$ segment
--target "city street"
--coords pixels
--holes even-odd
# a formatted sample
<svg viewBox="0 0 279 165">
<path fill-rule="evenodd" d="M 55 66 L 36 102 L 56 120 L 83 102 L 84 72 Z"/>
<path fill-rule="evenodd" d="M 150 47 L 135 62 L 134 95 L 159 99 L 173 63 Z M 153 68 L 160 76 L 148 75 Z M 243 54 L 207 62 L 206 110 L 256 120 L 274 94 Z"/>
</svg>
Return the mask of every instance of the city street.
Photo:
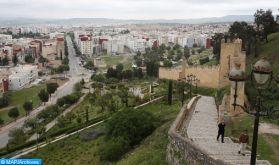
<svg viewBox="0 0 279 165">
<path fill-rule="evenodd" d="M 38 113 L 42 111 L 45 107 L 56 103 L 57 99 L 72 93 L 74 85 L 78 82 L 83 78 L 88 78 L 92 75 L 88 71 L 81 66 L 79 64 L 79 59 L 76 55 L 72 42 L 69 36 L 67 36 L 66 39 L 68 47 L 69 57 L 68 55 L 69 61 L 70 70 L 68 74 L 69 77 L 69 81 L 63 85 L 58 88 L 55 94 L 54 93 L 51 99 L 46 105 L 42 105 L 36 109 L 31 112 L 29 116 L 20 118 L 16 121 L 9 124 L 1 128 L 0 133 L 0 148 L 1 148 L 5 147 L 8 142 L 9 138 L 8 135 L 10 130 L 17 128 L 22 127 L 25 121 L 25 120 L 36 117 Z"/>
</svg>

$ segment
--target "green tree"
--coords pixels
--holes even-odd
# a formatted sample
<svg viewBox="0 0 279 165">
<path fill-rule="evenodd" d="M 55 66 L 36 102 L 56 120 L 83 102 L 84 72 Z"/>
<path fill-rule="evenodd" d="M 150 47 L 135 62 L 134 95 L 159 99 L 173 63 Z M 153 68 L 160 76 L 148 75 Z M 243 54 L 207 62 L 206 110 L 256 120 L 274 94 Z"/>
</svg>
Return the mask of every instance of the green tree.
<svg viewBox="0 0 279 165">
<path fill-rule="evenodd" d="M 9 65 L 9 60 L 7 56 L 6 56 L 2 59 L 1 60 L 1 66 L 5 66 Z"/>
<path fill-rule="evenodd" d="M 49 94 L 47 93 L 45 89 L 44 89 L 40 90 L 40 92 L 38 94 L 38 96 L 43 103 L 46 104 L 44 103 L 48 102 L 49 98 Z"/>
<path fill-rule="evenodd" d="M 117 64 L 116 69 L 116 70 L 118 73 L 122 72 L 124 68 L 123 64 Z"/>
<path fill-rule="evenodd" d="M 173 66 L 172 62 L 168 60 L 164 60 L 163 64 L 165 68 L 166 67 L 172 67 Z"/>
<path fill-rule="evenodd" d="M 242 49 L 245 49 L 248 55 L 249 53 L 250 55 L 251 49 L 250 51 L 252 43 L 254 40 L 255 42 L 256 32 L 253 27 L 254 26 L 249 25 L 245 22 L 235 22 L 230 26 L 229 33 L 230 37 L 233 38 L 238 38 L 242 39 Z"/>
<path fill-rule="evenodd" d="M 129 97 L 129 89 L 128 88 L 124 86 L 125 87 L 121 87 L 119 90 L 119 97 L 120 97 L 123 104 L 125 104 L 126 107 L 130 106 L 129 105 L 128 99 Z"/>
<path fill-rule="evenodd" d="M 25 58 L 25 62 L 28 63 L 34 63 L 35 61 L 35 60 L 32 55 L 26 55 Z"/>
<path fill-rule="evenodd" d="M 80 83 L 83 87 L 85 85 L 85 81 L 83 77 L 82 80 L 81 79 Z"/>
<path fill-rule="evenodd" d="M 67 120 L 71 123 L 76 117 L 76 115 L 74 113 L 70 112 L 68 113 L 67 113 L 65 117 L 66 119 Z"/>
<path fill-rule="evenodd" d="M 69 64 L 69 60 L 68 57 L 66 57 L 62 60 L 62 64 L 67 65 Z"/>
<path fill-rule="evenodd" d="M 31 119 L 27 119 L 24 123 L 24 127 L 27 128 L 35 129 L 37 124 L 38 124 L 38 119 L 36 118 L 29 118 Z"/>
<path fill-rule="evenodd" d="M 16 66 L 18 62 L 18 58 L 15 54 L 12 59 L 14 66 Z"/>
<path fill-rule="evenodd" d="M 4 124 L 4 120 L 0 117 L 0 126 Z"/>
<path fill-rule="evenodd" d="M 217 33 L 212 37 L 213 49 L 213 53 L 215 54 L 216 58 L 218 61 L 220 60 L 221 46 L 222 39 L 224 38 L 224 34 L 222 33 Z"/>
<path fill-rule="evenodd" d="M 74 91 L 77 92 L 81 92 L 83 87 L 82 88 L 82 84 L 79 82 L 75 84 L 74 87 Z"/>
<path fill-rule="evenodd" d="M 23 105 L 23 107 L 26 112 L 26 117 L 30 112 L 31 110 L 32 112 L 33 108 L 33 102 L 31 101 L 25 101 Z"/>
<path fill-rule="evenodd" d="M 195 49 L 192 49 L 191 51 L 192 55 L 195 55 L 196 53 Z"/>
<path fill-rule="evenodd" d="M 190 56 L 190 50 L 186 45 L 184 48 L 184 56 L 187 60 Z"/>
<path fill-rule="evenodd" d="M 19 111 L 17 107 L 13 107 L 15 108 L 10 109 L 8 113 L 8 116 L 11 118 L 15 119 L 16 122 L 16 118 L 17 119 L 19 115 Z"/>
<path fill-rule="evenodd" d="M 26 134 L 25 134 L 23 129 L 21 128 L 17 128 L 12 130 L 11 130 L 8 135 L 9 137 L 9 139 L 8 144 L 11 145 L 17 146 L 23 144 L 24 144 L 27 139 Z"/>
<path fill-rule="evenodd" d="M 42 56 L 40 56 L 38 62 L 43 64 L 41 65 L 44 67 L 46 62 L 49 61 L 47 59 Z"/>
<path fill-rule="evenodd" d="M 7 94 L 3 94 L 3 95 L 0 99 L 0 108 L 3 108 L 8 106 L 9 104 L 9 98 Z"/>
<path fill-rule="evenodd" d="M 267 43 L 268 41 L 268 37 L 267 39 L 268 34 L 269 34 L 275 31 L 276 27 L 276 23 L 273 15 L 271 10 L 267 10 L 265 11 L 261 9 L 259 11 L 258 9 L 254 15 L 255 19 L 255 22 L 257 26 L 257 32 L 259 32 L 261 31 L 263 35 L 263 39 L 264 37 Z"/>
<path fill-rule="evenodd" d="M 54 92 L 55 94 L 55 92 L 59 86 L 58 83 L 47 83 L 46 85 L 47 91 L 49 95 L 49 99 Z"/>
<path fill-rule="evenodd" d="M 172 103 L 172 99 L 173 87 L 173 83 L 170 79 L 168 85 L 168 104 L 171 105 Z"/>
</svg>

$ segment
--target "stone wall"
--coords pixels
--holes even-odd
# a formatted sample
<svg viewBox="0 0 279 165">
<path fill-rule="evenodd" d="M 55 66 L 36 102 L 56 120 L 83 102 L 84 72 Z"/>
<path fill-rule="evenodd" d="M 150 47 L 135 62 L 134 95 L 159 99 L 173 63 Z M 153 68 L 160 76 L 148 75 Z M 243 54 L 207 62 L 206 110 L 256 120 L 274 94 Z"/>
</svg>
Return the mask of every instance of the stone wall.
<svg viewBox="0 0 279 165">
<path fill-rule="evenodd" d="M 167 148 L 167 160 L 170 165 L 188 165 L 186 164 L 195 165 L 225 165 L 225 163 L 221 161 L 212 159 L 206 152 L 202 150 L 197 146 L 189 139 L 186 137 L 181 135 L 180 132 L 181 126 L 187 124 L 189 120 L 191 117 L 191 113 L 196 103 L 199 98 L 199 96 L 197 96 L 192 99 L 187 106 L 183 106 L 181 110 L 173 124 L 170 129 L 168 133 L 169 140 L 169 144 Z"/>
<path fill-rule="evenodd" d="M 203 87 L 215 88 L 219 88 L 219 66 L 212 66 L 214 67 L 208 66 L 197 66 L 189 67 L 188 65 L 183 73 L 182 68 L 160 68 L 159 71 L 159 78 L 161 79 L 165 79 L 178 80 L 178 79 L 186 76 L 187 75 L 193 74 L 194 75 L 200 80 L 200 83 L 197 85 Z"/>
<path fill-rule="evenodd" d="M 162 79 L 177 80 L 180 78 L 181 70 L 181 68 L 159 68 L 159 78 Z"/>
</svg>

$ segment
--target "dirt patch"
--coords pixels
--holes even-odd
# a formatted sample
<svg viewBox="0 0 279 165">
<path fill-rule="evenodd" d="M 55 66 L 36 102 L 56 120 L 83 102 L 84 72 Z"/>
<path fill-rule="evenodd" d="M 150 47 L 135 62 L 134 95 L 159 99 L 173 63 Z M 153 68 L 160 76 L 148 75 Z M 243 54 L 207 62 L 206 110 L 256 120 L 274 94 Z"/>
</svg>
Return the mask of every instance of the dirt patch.
<svg viewBox="0 0 279 165">
<path fill-rule="evenodd" d="M 279 135 L 279 126 L 273 124 L 267 123 L 260 123 L 259 132 L 259 133 L 264 134 L 268 134 Z"/>
<path fill-rule="evenodd" d="M 279 161 L 279 149 L 278 151 L 279 143 L 278 141 L 277 141 L 273 138 L 272 137 L 270 134 L 267 134 L 263 135 L 263 136 L 265 140 L 267 144 L 268 143 L 275 155 L 278 155 L 278 156 L 275 157 L 276 160 Z"/>
</svg>

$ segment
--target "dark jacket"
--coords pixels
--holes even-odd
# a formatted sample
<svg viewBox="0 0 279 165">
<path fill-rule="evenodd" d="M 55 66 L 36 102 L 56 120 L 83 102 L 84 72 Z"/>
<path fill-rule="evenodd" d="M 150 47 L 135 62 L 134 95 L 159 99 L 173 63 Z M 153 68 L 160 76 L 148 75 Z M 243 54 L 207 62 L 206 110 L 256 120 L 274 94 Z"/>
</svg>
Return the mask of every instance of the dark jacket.
<svg viewBox="0 0 279 165">
<path fill-rule="evenodd" d="M 225 131 L 225 124 L 224 123 L 220 123 L 218 126 L 219 130 L 217 131 L 220 133 L 224 133 Z"/>
<path fill-rule="evenodd" d="M 243 134 L 240 135 L 239 142 L 240 143 L 249 143 L 249 138 L 248 134 L 241 133 Z"/>
</svg>

